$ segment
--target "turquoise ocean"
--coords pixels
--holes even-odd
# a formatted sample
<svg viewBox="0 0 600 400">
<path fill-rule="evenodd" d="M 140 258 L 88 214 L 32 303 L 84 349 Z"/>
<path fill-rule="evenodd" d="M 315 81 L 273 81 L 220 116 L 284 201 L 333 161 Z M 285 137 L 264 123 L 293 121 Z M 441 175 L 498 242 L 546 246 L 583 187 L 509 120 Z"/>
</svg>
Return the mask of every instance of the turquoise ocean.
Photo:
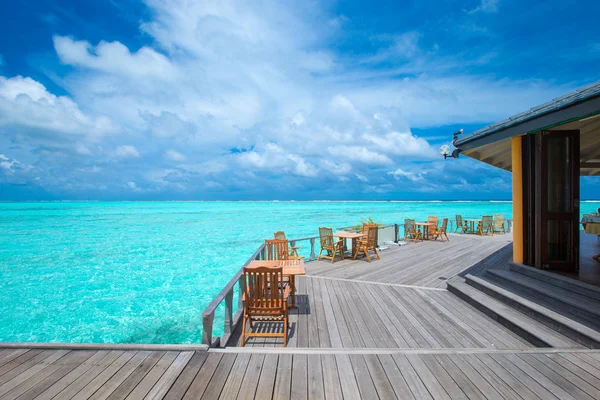
<svg viewBox="0 0 600 400">
<path fill-rule="evenodd" d="M 0 341 L 107 343 L 201 343 L 201 312 L 264 240 L 272 237 L 275 230 L 284 230 L 289 238 L 317 236 L 319 226 L 343 227 L 353 225 L 370 216 L 376 221 L 387 224 L 402 223 L 405 218 L 424 219 L 429 215 L 453 218 L 458 213 L 466 217 L 479 217 L 486 214 L 502 213 L 509 219 L 512 215 L 512 202 L 406 202 L 76 202 L 0 203 Z M 582 202 L 582 213 L 595 212 L 600 206 L 600 202 Z M 215 334 L 220 334 L 222 315 L 219 311 L 215 319 Z"/>
</svg>

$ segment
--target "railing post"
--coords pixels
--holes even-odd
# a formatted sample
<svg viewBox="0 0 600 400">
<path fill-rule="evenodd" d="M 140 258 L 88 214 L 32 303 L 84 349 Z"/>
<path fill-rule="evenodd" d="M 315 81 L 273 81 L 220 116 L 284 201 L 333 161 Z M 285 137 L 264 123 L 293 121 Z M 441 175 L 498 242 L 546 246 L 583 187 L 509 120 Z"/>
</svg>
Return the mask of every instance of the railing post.
<svg viewBox="0 0 600 400">
<path fill-rule="evenodd" d="M 310 259 L 312 259 L 316 258 L 315 249 L 315 238 L 312 238 L 308 241 L 310 241 L 311 248 L 310 253 Z"/>
<path fill-rule="evenodd" d="M 394 224 L 394 231 L 395 229 L 394 238 L 394 242 L 397 243 L 398 243 L 399 239 L 399 226 L 398 224 Z"/>
<path fill-rule="evenodd" d="M 206 316 L 203 316 L 203 336 L 202 343 L 207 345 L 210 347 L 212 344 L 212 335 L 214 316 L 214 310 L 210 315 Z"/>
<path fill-rule="evenodd" d="M 224 328 L 224 334 L 227 335 L 232 333 L 232 327 L 233 323 L 232 319 L 232 314 L 233 292 L 233 288 L 225 295 L 225 305 Z"/>
<path fill-rule="evenodd" d="M 242 275 L 238 281 L 239 294 L 238 299 L 238 310 L 242 310 L 243 308 L 243 295 L 245 292 L 245 278 L 243 274 Z"/>
</svg>

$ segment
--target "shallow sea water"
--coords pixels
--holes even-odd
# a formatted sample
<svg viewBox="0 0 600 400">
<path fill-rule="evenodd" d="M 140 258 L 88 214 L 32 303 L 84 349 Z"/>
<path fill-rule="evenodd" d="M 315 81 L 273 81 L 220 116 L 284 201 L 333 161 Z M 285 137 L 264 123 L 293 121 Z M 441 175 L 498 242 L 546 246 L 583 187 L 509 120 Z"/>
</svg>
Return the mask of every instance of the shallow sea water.
<svg viewBox="0 0 600 400">
<path fill-rule="evenodd" d="M 473 217 L 500 212 L 508 218 L 513 214 L 511 202 L 58 202 L 54 203 L 0 203 L 0 341 L 108 343 L 201 343 L 201 312 L 265 238 L 271 238 L 274 231 L 285 230 L 288 238 L 317 236 L 319 226 L 339 227 L 353 225 L 370 216 L 382 223 L 402 223 L 405 218 L 425 219 L 429 214 L 452 217 L 457 213 Z M 600 202 L 583 202 L 582 212 L 596 211 Z M 222 316 L 220 312 L 215 318 L 215 334 L 221 334 Z"/>
</svg>

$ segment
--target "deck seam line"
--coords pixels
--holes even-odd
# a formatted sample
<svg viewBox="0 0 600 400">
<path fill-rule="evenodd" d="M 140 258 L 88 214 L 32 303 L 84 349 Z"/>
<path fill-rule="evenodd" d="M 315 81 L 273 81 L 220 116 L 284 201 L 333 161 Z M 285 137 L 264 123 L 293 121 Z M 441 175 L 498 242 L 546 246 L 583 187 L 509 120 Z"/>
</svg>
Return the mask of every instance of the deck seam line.
<svg viewBox="0 0 600 400">
<path fill-rule="evenodd" d="M 546 354 L 569 353 L 595 353 L 600 354 L 600 349 L 578 348 L 534 348 L 512 349 L 476 348 L 373 348 L 288 348 L 264 347 L 260 348 L 248 347 L 227 347 L 225 348 L 212 348 L 207 351 L 217 353 L 251 353 L 274 354 L 451 354 Z"/>
<path fill-rule="evenodd" d="M 209 346 L 201 344 L 109 344 L 67 343 L 46 343 L 24 342 L 0 342 L 0 349 L 40 349 L 59 350 L 63 349 L 70 350 L 129 350 L 152 351 L 207 351 Z"/>
<path fill-rule="evenodd" d="M 390 286 L 401 287 L 406 288 L 419 289 L 439 291 L 447 291 L 447 289 L 434 287 L 428 287 L 409 285 L 404 284 L 388 283 L 381 282 L 367 281 L 356 279 L 341 278 L 322 276 L 318 276 L 307 274 L 306 277 L 318 279 L 324 279 L 351 282 L 365 283 L 369 284 Z"/>
</svg>

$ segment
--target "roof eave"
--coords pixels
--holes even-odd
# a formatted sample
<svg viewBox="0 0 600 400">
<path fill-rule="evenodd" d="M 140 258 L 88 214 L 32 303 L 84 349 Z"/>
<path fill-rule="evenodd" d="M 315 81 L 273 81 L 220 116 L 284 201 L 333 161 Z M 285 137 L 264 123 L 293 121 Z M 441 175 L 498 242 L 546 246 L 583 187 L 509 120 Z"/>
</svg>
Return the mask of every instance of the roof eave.
<svg viewBox="0 0 600 400">
<path fill-rule="evenodd" d="M 472 135 L 460 138 L 453 143 L 455 147 L 462 151 L 476 148 L 487 144 L 517 136 L 540 131 L 547 129 L 573 121 L 586 118 L 600 113 L 600 96 L 595 96 L 565 106 L 534 117 L 530 119 L 516 122 L 510 125 L 502 126 L 479 135 Z"/>
</svg>

